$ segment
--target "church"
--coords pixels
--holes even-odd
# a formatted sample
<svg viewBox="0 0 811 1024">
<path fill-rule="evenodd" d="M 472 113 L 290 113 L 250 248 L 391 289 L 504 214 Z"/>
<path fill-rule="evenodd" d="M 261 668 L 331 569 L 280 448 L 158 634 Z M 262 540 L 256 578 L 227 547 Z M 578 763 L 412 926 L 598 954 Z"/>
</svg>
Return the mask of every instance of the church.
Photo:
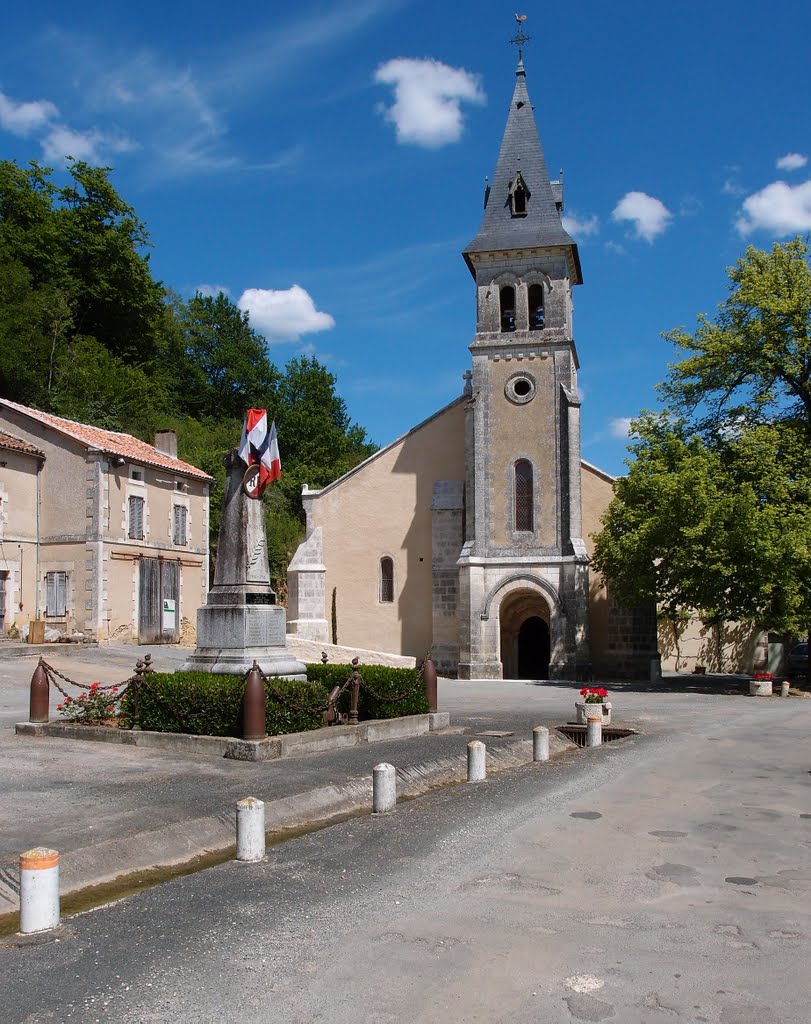
<svg viewBox="0 0 811 1024">
<path fill-rule="evenodd" d="M 625 610 L 614 605 L 601 580 L 589 571 L 590 538 L 612 496 L 612 477 L 581 459 L 577 352 L 572 333 L 572 290 L 583 282 L 578 247 L 563 227 L 563 182 L 549 179 L 520 51 L 514 88 L 502 142 L 478 232 L 462 254 L 475 286 L 476 332 L 470 347 L 472 362 L 461 396 L 324 489 L 302 491 L 307 533 L 288 568 L 288 632 L 315 641 L 423 657 L 430 650 L 440 674 L 466 679 L 589 679 L 596 675 L 647 676 L 657 647 L 655 609 Z"/>
</svg>

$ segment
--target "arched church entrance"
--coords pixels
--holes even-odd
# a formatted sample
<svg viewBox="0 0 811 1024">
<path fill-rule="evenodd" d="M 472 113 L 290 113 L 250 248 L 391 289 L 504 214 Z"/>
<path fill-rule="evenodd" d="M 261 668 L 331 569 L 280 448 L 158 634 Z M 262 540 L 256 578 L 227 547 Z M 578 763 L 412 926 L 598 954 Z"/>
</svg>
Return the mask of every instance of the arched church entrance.
<svg viewBox="0 0 811 1024">
<path fill-rule="evenodd" d="M 550 616 L 548 604 L 536 591 L 520 590 L 511 593 L 503 602 L 499 610 L 502 674 L 505 679 L 545 679 L 549 677 L 550 650 Z"/>
</svg>

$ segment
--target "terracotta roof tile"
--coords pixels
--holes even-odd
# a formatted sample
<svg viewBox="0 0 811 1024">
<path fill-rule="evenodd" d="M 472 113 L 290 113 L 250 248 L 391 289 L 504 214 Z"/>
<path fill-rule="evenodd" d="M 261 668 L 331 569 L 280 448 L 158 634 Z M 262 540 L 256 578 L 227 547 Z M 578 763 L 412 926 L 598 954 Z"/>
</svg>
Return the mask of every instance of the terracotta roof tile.
<svg viewBox="0 0 811 1024">
<path fill-rule="evenodd" d="M 0 448 L 9 449 L 41 458 L 44 458 L 44 452 L 34 446 L 23 440 L 3 431 L 0 431 Z"/>
<path fill-rule="evenodd" d="M 4 399 L 0 399 L 0 408 L 5 407 L 16 411 L 86 445 L 90 449 L 96 450 L 143 464 L 157 467 L 200 479 L 209 480 L 213 479 L 207 473 L 183 461 L 165 454 L 149 444 L 131 435 L 107 430 L 66 419 Z"/>
</svg>

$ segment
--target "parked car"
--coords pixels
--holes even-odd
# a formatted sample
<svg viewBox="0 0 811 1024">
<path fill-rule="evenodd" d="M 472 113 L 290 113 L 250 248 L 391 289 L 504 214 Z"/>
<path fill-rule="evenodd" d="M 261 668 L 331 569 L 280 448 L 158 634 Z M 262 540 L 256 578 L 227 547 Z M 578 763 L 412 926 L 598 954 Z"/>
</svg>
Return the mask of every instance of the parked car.
<svg viewBox="0 0 811 1024">
<path fill-rule="evenodd" d="M 791 649 L 788 655 L 788 669 L 789 673 L 797 673 L 808 674 L 808 667 L 809 663 L 808 652 L 808 642 L 801 642 Z"/>
</svg>

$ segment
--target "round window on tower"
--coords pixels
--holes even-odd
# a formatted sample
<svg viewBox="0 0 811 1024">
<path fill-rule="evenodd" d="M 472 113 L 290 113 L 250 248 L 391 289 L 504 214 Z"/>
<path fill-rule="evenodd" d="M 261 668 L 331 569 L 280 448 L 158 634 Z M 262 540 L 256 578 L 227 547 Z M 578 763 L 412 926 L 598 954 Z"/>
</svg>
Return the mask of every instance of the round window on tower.
<svg viewBox="0 0 811 1024">
<path fill-rule="evenodd" d="M 505 394 L 508 400 L 515 404 L 525 404 L 529 402 L 534 398 L 536 391 L 536 383 L 533 377 L 528 373 L 521 371 L 511 376 L 508 380 L 505 386 Z"/>
</svg>

